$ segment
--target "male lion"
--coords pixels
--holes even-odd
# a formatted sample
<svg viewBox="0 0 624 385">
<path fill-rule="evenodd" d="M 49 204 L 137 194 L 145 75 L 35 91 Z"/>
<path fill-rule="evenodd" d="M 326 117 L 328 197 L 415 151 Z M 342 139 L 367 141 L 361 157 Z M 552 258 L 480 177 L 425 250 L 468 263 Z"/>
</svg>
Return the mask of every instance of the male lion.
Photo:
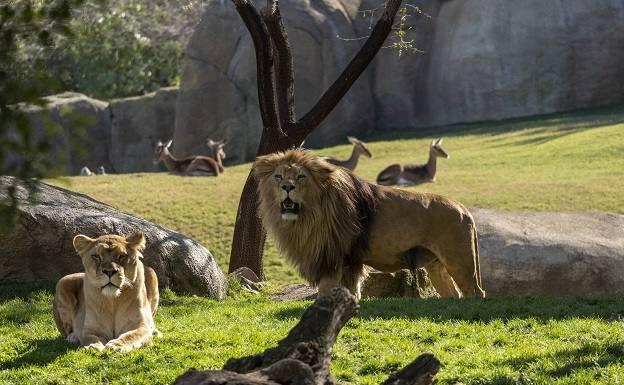
<svg viewBox="0 0 624 385">
<path fill-rule="evenodd" d="M 153 269 L 144 266 L 140 260 L 145 243 L 144 235 L 140 232 L 126 237 L 115 235 L 103 235 L 94 240 L 84 235 L 77 235 L 73 240 L 74 248 L 81 257 L 85 272 L 65 276 L 57 283 L 53 306 L 54 318 L 60 332 L 68 341 L 79 344 L 84 347 L 100 350 L 107 348 L 118 351 L 126 351 L 143 346 L 151 341 L 153 335 L 160 335 L 154 324 L 153 316 L 157 309 L 159 298 L 157 278 Z"/>
<path fill-rule="evenodd" d="M 295 264 L 302 276 L 312 284 L 318 286 L 321 294 L 333 287 L 343 285 L 359 298 L 361 281 L 366 277 L 366 265 L 379 270 L 390 272 L 406 268 L 413 269 L 423 267 L 428 271 L 432 283 L 442 297 L 485 296 L 481 286 L 476 227 L 472 216 L 462 204 L 439 195 L 408 191 L 375 185 L 359 179 L 345 169 L 333 165 L 307 152 L 300 150 L 292 150 L 258 157 L 254 166 L 254 173 L 259 183 L 259 214 L 265 227 L 275 240 L 280 251 Z"/>
</svg>

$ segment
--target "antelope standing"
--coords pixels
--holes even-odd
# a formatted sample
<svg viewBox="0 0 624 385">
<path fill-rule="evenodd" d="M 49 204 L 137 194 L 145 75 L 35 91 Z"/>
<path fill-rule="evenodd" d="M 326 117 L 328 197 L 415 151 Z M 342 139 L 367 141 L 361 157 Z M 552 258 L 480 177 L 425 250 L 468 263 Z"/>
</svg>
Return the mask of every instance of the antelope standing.
<svg viewBox="0 0 624 385">
<path fill-rule="evenodd" d="M 222 173 L 224 172 L 223 159 L 227 158 L 226 157 L 226 153 L 224 151 L 224 147 L 226 142 L 225 140 L 217 141 L 213 141 L 212 139 L 208 139 L 207 142 L 208 147 L 211 149 L 213 159 L 216 161 L 219 167 L 219 172 Z"/>
<path fill-rule="evenodd" d="M 435 140 L 431 142 L 429 153 L 429 158 L 427 163 L 419 165 L 408 165 L 402 166 L 399 164 L 394 164 L 389 166 L 379 173 L 377 177 L 377 183 L 381 185 L 413 185 L 428 182 L 436 182 L 436 158 L 441 157 L 447 159 L 451 157 L 441 148 L 442 138 Z"/>
<path fill-rule="evenodd" d="M 365 143 L 352 136 L 347 136 L 348 141 L 353 145 L 351 156 L 346 160 L 339 160 L 334 158 L 328 157 L 324 157 L 323 159 L 328 162 L 341 167 L 348 169 L 352 171 L 356 168 L 360 155 L 364 155 L 368 157 L 368 158 L 372 158 L 372 154 L 367 147 Z"/>
<path fill-rule="evenodd" d="M 163 144 L 160 140 L 156 145 L 154 152 L 153 164 L 157 164 L 161 161 L 163 161 L 170 172 L 189 176 L 198 176 L 202 175 L 209 176 L 218 176 L 221 172 L 218 163 L 213 158 L 206 156 L 192 156 L 181 159 L 177 159 L 170 153 L 169 149 L 172 143 L 172 140 L 169 141 Z"/>
</svg>

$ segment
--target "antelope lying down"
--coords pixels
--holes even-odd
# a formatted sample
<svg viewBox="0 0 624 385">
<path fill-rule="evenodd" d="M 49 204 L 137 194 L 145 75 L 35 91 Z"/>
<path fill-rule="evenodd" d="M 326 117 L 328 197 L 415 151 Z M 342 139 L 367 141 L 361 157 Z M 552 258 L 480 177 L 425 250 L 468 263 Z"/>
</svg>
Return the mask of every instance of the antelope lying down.
<svg viewBox="0 0 624 385">
<path fill-rule="evenodd" d="M 364 142 L 359 140 L 356 138 L 351 136 L 347 136 L 347 138 L 352 145 L 353 143 L 353 147 L 351 155 L 348 160 L 340 160 L 330 157 L 323 157 L 324 160 L 332 164 L 348 169 L 352 171 L 356 168 L 360 155 L 364 155 L 369 158 L 372 158 L 372 154 Z"/>
<path fill-rule="evenodd" d="M 170 140 L 163 144 L 160 140 L 156 145 L 154 152 L 153 164 L 157 164 L 162 160 L 170 172 L 190 176 L 218 176 L 225 170 L 221 160 L 225 158 L 225 153 L 223 149 L 225 141 L 214 142 L 210 138 L 208 144 L 212 151 L 214 158 L 206 156 L 201 156 L 197 155 L 179 159 L 173 156 L 169 150 L 173 140 Z"/>
<path fill-rule="evenodd" d="M 394 164 L 389 166 L 379 173 L 377 177 L 377 183 L 381 185 L 413 185 L 428 182 L 435 182 L 436 178 L 436 158 L 441 157 L 447 159 L 451 157 L 441 148 L 442 138 L 432 141 L 430 146 L 429 157 L 427 163 L 419 165 L 406 165 Z"/>
</svg>

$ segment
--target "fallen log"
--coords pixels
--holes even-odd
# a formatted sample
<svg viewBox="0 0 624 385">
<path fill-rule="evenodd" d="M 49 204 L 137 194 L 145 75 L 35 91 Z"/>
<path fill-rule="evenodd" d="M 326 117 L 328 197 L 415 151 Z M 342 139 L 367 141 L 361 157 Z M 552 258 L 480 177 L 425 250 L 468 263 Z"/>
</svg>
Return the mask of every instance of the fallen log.
<svg viewBox="0 0 624 385">
<path fill-rule="evenodd" d="M 268 349 L 261 353 L 236 359 L 229 359 L 221 371 L 198 371 L 192 368 L 175 380 L 174 385 L 321 385 L 333 385 L 338 383 L 330 373 L 331 351 L 341 329 L 357 311 L 357 305 L 355 299 L 345 288 L 335 288 L 328 295 L 318 298 L 313 305 L 304 312 L 300 321 L 276 347 Z M 383 385 L 423 385 L 432 384 L 433 378 L 440 368 L 440 361 L 431 354 L 423 354 L 404 368 L 390 375 Z"/>
</svg>

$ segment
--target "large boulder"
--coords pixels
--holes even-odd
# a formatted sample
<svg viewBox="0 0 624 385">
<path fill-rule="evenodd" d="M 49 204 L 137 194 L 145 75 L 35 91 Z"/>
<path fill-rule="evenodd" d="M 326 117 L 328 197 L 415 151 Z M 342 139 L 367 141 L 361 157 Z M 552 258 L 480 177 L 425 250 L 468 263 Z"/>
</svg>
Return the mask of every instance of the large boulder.
<svg viewBox="0 0 624 385">
<path fill-rule="evenodd" d="M 422 13 L 413 11 L 408 21 L 414 46 L 424 52 L 399 56 L 394 49 L 382 49 L 365 72 L 325 121 L 313 133 L 305 145 L 313 147 L 345 142 L 344 135 L 365 136 L 373 131 L 416 130 L 421 127 L 534 115 L 624 102 L 624 22 L 624 3 L 620 0 L 572 0 L 561 2 L 530 0 L 523 2 L 508 0 L 424 0 L 417 4 Z M 205 13 L 187 48 L 181 78 L 181 90 L 177 109 L 174 148 L 177 154 L 185 155 L 201 151 L 206 137 L 228 138 L 233 146 L 227 150 L 235 161 L 254 159 L 262 127 L 258 107 L 254 50 L 250 37 L 230 1 L 207 3 Z M 371 13 L 362 11 L 377 9 L 382 2 L 375 0 L 294 0 L 279 3 L 294 55 L 296 107 L 298 116 L 307 111 L 325 88 L 332 83 L 364 41 L 360 38 L 370 35 Z M 372 16 L 373 22 L 381 15 L 378 9 Z"/>
<path fill-rule="evenodd" d="M 568 296 L 620 296 L 624 294 L 624 215 L 594 212 L 509 212 L 484 209 L 472 209 L 478 228 L 482 283 L 487 295 Z"/>
<path fill-rule="evenodd" d="M 160 89 L 155 92 L 141 96 L 113 100 L 110 104 L 112 119 L 110 158 L 115 172 L 134 172 L 157 171 L 161 170 L 161 165 L 154 165 L 152 161 L 155 144 L 159 141 L 166 141 L 172 138 L 176 112 L 176 102 L 178 95 L 178 89 L 174 87 Z"/>
<path fill-rule="evenodd" d="M 161 287 L 170 287 L 175 290 L 220 299 L 226 295 L 227 287 L 226 279 L 209 251 L 195 241 L 175 232 L 134 216 L 124 213 L 84 195 L 71 192 L 61 188 L 41 183 L 36 194 L 32 195 L 22 186 L 18 184 L 17 194 L 19 205 L 19 213 L 16 226 L 10 233 L 0 234 L 0 282 L 7 283 L 50 285 L 66 274 L 82 271 L 82 264 L 72 245 L 72 238 L 79 233 L 94 237 L 107 233 L 126 234 L 139 230 L 146 235 L 146 248 L 144 252 L 144 263 L 156 271 Z M 15 183 L 15 178 L 2 176 L 0 180 L 0 202 L 7 198 L 6 187 Z"/>
</svg>

